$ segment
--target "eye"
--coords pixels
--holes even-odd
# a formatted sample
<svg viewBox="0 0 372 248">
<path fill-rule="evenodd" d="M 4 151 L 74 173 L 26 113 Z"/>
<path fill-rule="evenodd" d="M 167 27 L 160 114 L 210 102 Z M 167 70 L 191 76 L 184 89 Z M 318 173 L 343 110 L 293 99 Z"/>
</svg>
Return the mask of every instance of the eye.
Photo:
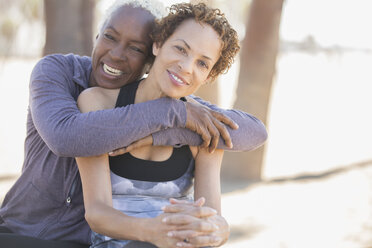
<svg viewBox="0 0 372 248">
<path fill-rule="evenodd" d="M 115 39 L 113 36 L 107 33 L 104 33 L 104 36 L 106 39 L 114 41 Z"/>
<path fill-rule="evenodd" d="M 132 46 L 129 48 L 136 52 L 143 54 L 145 54 L 145 53 L 141 48 L 134 46 Z"/>
<path fill-rule="evenodd" d="M 183 54 L 187 54 L 187 53 L 186 49 L 180 46 L 175 46 L 175 48 Z"/>
<path fill-rule="evenodd" d="M 208 64 L 204 61 L 203 60 L 199 60 L 198 63 L 200 66 L 206 69 L 210 69 L 209 68 Z"/>
</svg>

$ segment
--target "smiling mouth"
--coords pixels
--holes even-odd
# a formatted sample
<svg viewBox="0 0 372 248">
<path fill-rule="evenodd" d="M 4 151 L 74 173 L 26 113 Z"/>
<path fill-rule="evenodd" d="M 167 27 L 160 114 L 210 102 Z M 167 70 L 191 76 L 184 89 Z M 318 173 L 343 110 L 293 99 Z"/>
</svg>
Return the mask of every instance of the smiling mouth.
<svg viewBox="0 0 372 248">
<path fill-rule="evenodd" d="M 105 64 L 103 64 L 103 68 L 104 72 L 108 74 L 109 75 L 118 77 L 116 76 L 120 76 L 124 74 L 124 72 L 120 70 L 113 68 Z"/>
<path fill-rule="evenodd" d="M 189 85 L 187 82 L 183 81 L 183 80 L 172 73 L 170 72 L 168 72 L 169 74 L 172 78 L 174 80 L 178 83 L 181 84 L 185 85 Z"/>
</svg>

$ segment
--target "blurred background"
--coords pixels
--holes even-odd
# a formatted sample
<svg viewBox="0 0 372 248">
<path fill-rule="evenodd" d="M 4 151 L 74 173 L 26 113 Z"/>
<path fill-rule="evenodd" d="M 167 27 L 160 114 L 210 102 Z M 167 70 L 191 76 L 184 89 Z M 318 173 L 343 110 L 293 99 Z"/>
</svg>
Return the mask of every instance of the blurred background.
<svg viewBox="0 0 372 248">
<path fill-rule="evenodd" d="M 241 42 L 240 56 L 228 73 L 222 76 L 213 84 L 203 87 L 197 94 L 208 100 L 225 108 L 235 108 L 244 110 L 256 116 L 264 122 L 268 130 L 269 138 L 264 146 L 252 152 L 238 153 L 226 152 L 222 168 L 223 214 L 231 224 L 231 238 L 224 247 L 288 248 L 318 247 L 323 248 L 362 248 L 372 247 L 372 91 L 372 33 L 369 28 L 372 23 L 372 2 L 368 0 L 252 0 L 210 0 L 205 2 L 211 6 L 221 8 L 238 32 Z M 28 80 L 33 67 L 43 55 L 57 52 L 90 55 L 98 24 L 105 10 L 114 0 L 0 0 L 0 201 L 19 175 L 22 167 L 26 117 L 28 102 Z M 162 1 L 167 5 L 180 1 Z"/>
</svg>

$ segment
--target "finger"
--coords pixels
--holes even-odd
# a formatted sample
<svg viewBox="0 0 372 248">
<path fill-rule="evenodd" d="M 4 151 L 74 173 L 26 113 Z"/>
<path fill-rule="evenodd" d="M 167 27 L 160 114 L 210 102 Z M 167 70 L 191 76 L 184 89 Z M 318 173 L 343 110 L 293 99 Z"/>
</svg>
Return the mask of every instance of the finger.
<svg viewBox="0 0 372 248">
<path fill-rule="evenodd" d="M 220 134 L 218 130 L 215 126 L 211 126 L 209 129 L 209 130 L 211 134 L 211 142 L 209 146 L 209 152 L 212 153 L 214 152 L 217 147 L 219 140 Z"/>
<path fill-rule="evenodd" d="M 197 247 L 195 246 L 194 245 L 187 242 L 177 242 L 176 245 L 176 247 L 192 248 L 193 248 Z"/>
<path fill-rule="evenodd" d="M 230 127 L 233 129 L 237 129 L 239 128 L 238 124 L 234 122 L 231 118 L 221 113 L 216 111 L 212 111 L 212 115 L 221 122 Z"/>
<path fill-rule="evenodd" d="M 110 157 L 111 156 L 116 156 L 121 155 L 127 152 L 127 149 L 125 148 L 121 148 L 117 149 L 108 153 Z"/>
<path fill-rule="evenodd" d="M 178 204 L 191 205 L 195 207 L 200 207 L 204 205 L 205 203 L 205 199 L 204 197 L 200 197 L 199 199 L 193 202 L 189 200 L 181 200 L 173 198 L 171 198 L 170 197 L 169 202 L 174 205 Z M 175 209 L 169 206 L 171 205 L 165 205 L 167 206 L 163 206 L 162 209 L 165 212 L 173 212 L 174 210 L 172 209 Z"/>
<path fill-rule="evenodd" d="M 214 121 L 214 124 L 218 131 L 220 135 L 224 141 L 227 147 L 228 146 L 230 148 L 234 147 L 233 146 L 231 139 L 230 133 L 228 131 L 225 125 L 218 121 Z"/>
<path fill-rule="evenodd" d="M 198 247 L 212 246 L 219 246 L 223 240 L 222 238 L 217 236 L 212 235 L 208 235 L 206 236 L 198 236 L 191 238 L 188 239 L 189 243 L 194 245 Z"/>
<path fill-rule="evenodd" d="M 198 219 L 190 215 L 186 214 L 172 214 L 174 215 L 169 215 L 163 218 L 162 221 L 164 223 L 171 225 L 188 225 L 193 223 L 194 222 L 198 222 Z"/>
<path fill-rule="evenodd" d="M 194 203 L 195 206 L 199 206 L 200 207 L 204 205 L 206 200 L 205 199 L 204 197 L 201 197 L 196 201 Z"/>
<path fill-rule="evenodd" d="M 163 207 L 162 208 L 163 212 L 166 213 L 175 213 L 184 212 L 188 210 L 193 207 L 193 205 L 188 203 L 184 204 L 180 203 L 179 204 L 167 205 Z"/>
<path fill-rule="evenodd" d="M 191 230 L 204 234 L 204 235 L 213 233 L 214 232 L 218 230 L 219 228 L 217 225 L 208 221 L 197 218 L 194 218 L 196 219 L 192 222 L 191 222 L 188 224 L 178 226 L 177 229 L 178 231 L 183 230 Z"/>
<path fill-rule="evenodd" d="M 201 137 L 203 141 L 202 145 L 200 146 L 204 148 L 205 148 L 209 147 L 211 140 L 211 136 L 207 129 L 203 129 L 205 128 L 202 129 L 198 132 Z"/>
<path fill-rule="evenodd" d="M 167 234 L 168 237 L 170 237 L 181 240 L 186 240 L 184 239 L 190 240 L 191 238 L 199 235 L 199 232 L 198 232 L 191 230 L 183 230 L 179 231 L 169 231 Z"/>
<path fill-rule="evenodd" d="M 143 146 L 142 144 L 143 142 L 142 138 L 141 140 L 139 140 L 135 142 L 134 142 L 127 147 L 126 148 L 127 152 L 133 151 L 134 150 Z"/>
<path fill-rule="evenodd" d="M 180 213 L 182 212 L 197 218 L 205 218 L 216 215 L 217 213 L 218 212 L 214 209 L 209 207 L 201 207 L 193 205 L 192 205 L 188 204 L 182 204 L 168 205 L 163 207 L 162 210 L 166 213 Z"/>
<path fill-rule="evenodd" d="M 189 200 L 181 200 L 173 198 L 170 198 L 169 200 L 171 204 L 193 204 L 195 203 Z"/>
</svg>

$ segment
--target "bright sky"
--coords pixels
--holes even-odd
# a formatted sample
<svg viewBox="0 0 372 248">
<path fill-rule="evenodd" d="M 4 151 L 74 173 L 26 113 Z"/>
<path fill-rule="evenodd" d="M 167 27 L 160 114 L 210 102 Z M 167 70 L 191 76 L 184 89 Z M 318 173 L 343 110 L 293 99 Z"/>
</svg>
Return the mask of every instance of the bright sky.
<svg viewBox="0 0 372 248">
<path fill-rule="evenodd" d="M 362 48 L 367 48 L 372 49 L 372 34 L 370 25 L 372 24 L 372 0 L 356 0 L 352 1 L 348 0 L 287 0 L 285 4 L 281 28 L 281 37 L 285 40 L 301 40 L 310 35 L 314 36 L 316 41 L 325 46 L 339 45 L 347 47 Z"/>
</svg>

